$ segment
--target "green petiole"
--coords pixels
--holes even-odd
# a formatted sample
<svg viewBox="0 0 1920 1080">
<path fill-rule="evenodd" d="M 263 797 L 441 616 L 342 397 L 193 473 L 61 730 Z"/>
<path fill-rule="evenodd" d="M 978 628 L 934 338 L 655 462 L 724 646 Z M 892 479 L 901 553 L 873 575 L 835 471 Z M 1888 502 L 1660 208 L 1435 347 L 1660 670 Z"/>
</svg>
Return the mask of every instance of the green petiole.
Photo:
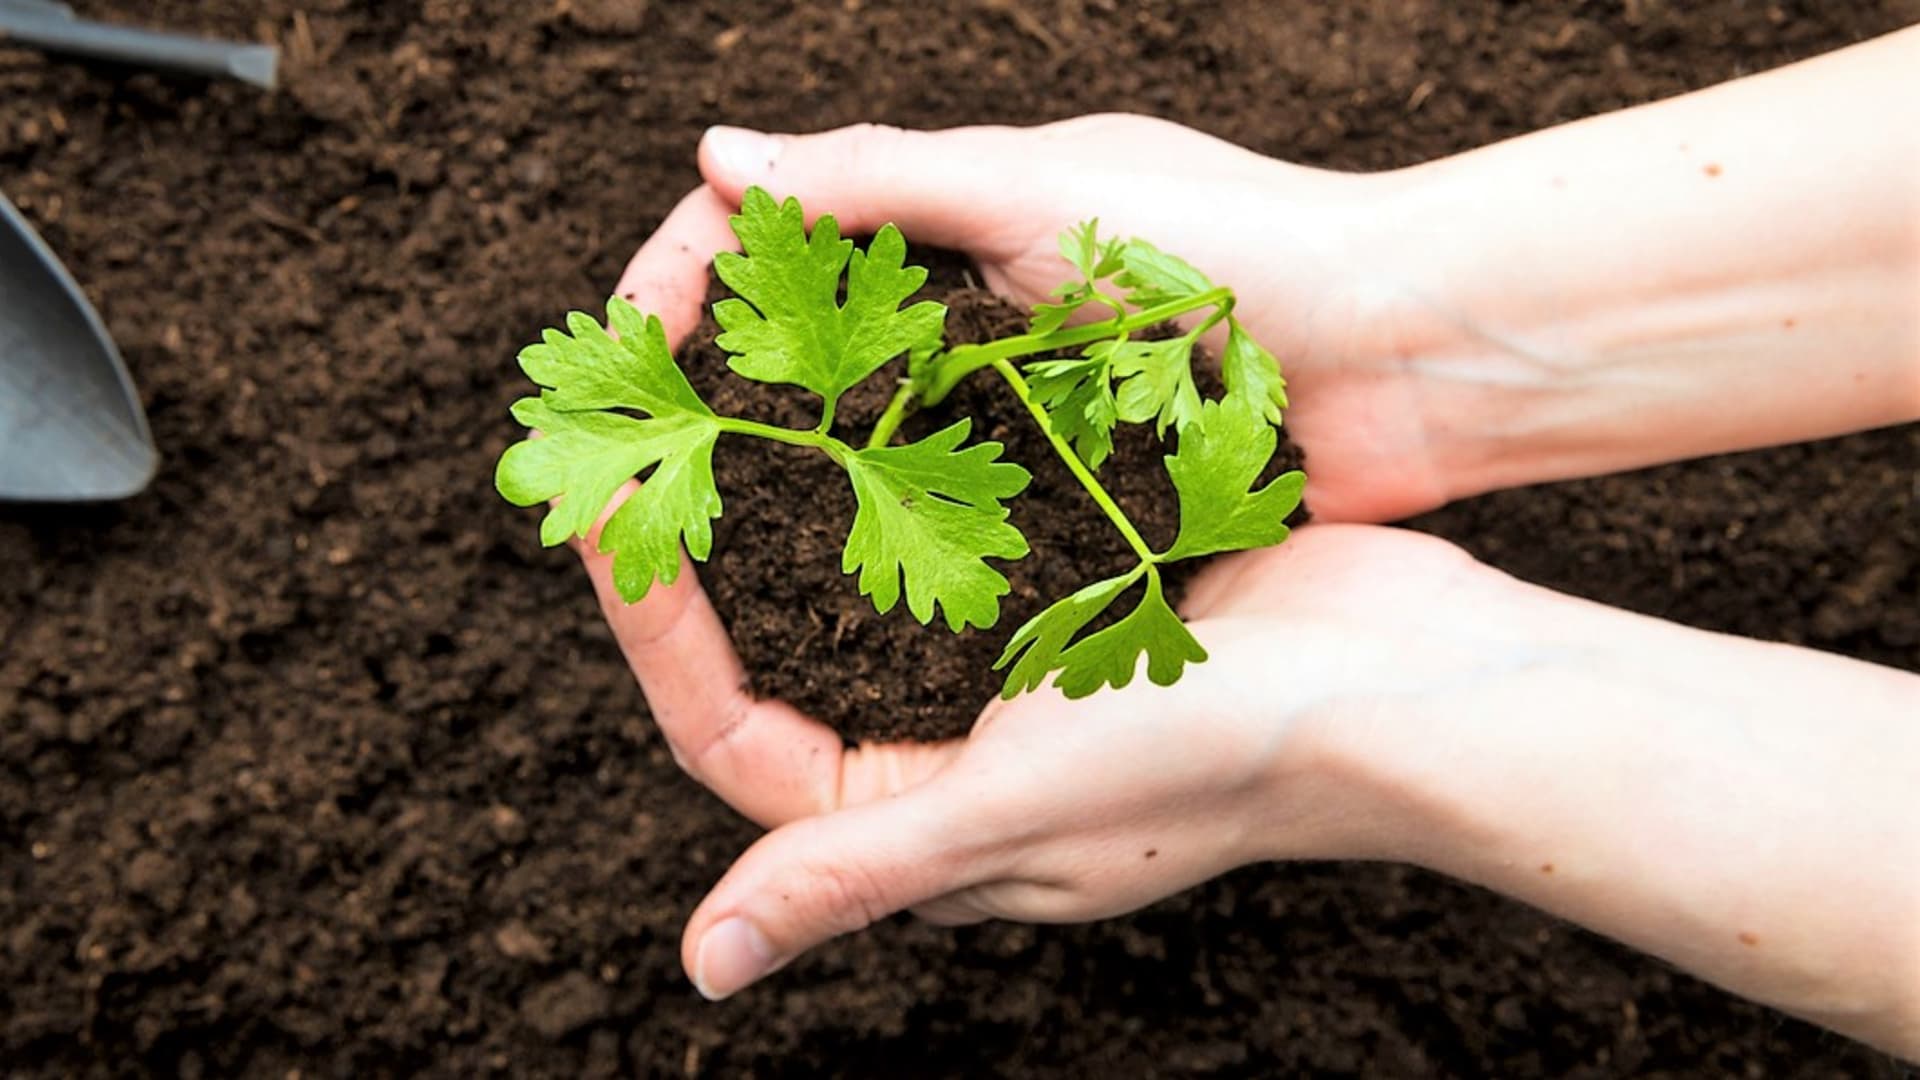
<svg viewBox="0 0 1920 1080">
<path fill-rule="evenodd" d="M 868 447 L 887 446 L 912 408 L 937 406 L 966 376 L 1001 361 L 1062 350 L 1112 338 L 1123 337 L 1205 307 L 1216 308 L 1189 336 L 1197 337 L 1229 316 L 1235 301 L 1230 288 L 1218 287 L 1190 298 L 1164 303 L 1130 315 L 1117 315 L 1114 319 L 1044 334 L 1026 334 L 983 345 L 962 345 L 946 352 L 936 360 L 924 390 L 917 381 L 903 379 L 870 435 Z M 1096 300 L 1124 313 L 1120 302 L 1096 291 Z"/>
<path fill-rule="evenodd" d="M 816 430 L 788 429 L 736 417 L 716 417 L 720 431 L 751 436 L 792 445 L 819 449 L 842 465 L 853 452 L 852 448 L 840 440 Z"/>
<path fill-rule="evenodd" d="M 1044 409 L 1033 401 L 1029 385 L 1008 360 L 1000 358 L 992 366 L 1008 384 L 1022 404 L 1034 418 L 1059 456 L 1144 563 L 1151 565 L 1158 558 L 1111 496 L 1068 444 L 1055 433 Z"/>
<path fill-rule="evenodd" d="M 934 362 L 931 379 L 923 392 L 914 380 L 903 379 L 872 431 L 868 447 L 887 446 L 916 402 L 923 407 L 936 405 L 969 374 L 990 366 L 1000 374 L 1045 434 L 1058 455 L 1135 552 L 1150 575 L 1158 575 L 1155 566 L 1159 559 L 1127 516 L 1071 447 L 1055 433 L 1044 409 L 1033 401 L 1029 385 L 1010 361 L 1018 357 L 1043 354 L 1128 335 L 1209 306 L 1215 310 L 1186 336 L 1196 338 L 1228 317 L 1235 301 L 1230 289 L 1216 288 L 1195 296 L 1150 307 L 1128 316 L 1121 303 L 1096 290 L 1095 299 L 1116 311 L 1115 319 L 1043 334 L 1022 335 L 983 345 L 962 345 L 946 352 Z"/>
<path fill-rule="evenodd" d="M 982 345 L 961 345 L 947 352 L 935 362 L 929 383 L 918 395 L 923 406 L 934 406 L 944 399 L 966 376 L 999 361 L 1067 349 L 1142 330 L 1205 307 L 1221 308 L 1207 325 L 1211 325 L 1231 309 L 1233 294 L 1229 288 L 1217 287 L 1202 293 L 1151 307 L 1122 318 L 1054 331 L 1045 335 L 1025 334 Z"/>
</svg>

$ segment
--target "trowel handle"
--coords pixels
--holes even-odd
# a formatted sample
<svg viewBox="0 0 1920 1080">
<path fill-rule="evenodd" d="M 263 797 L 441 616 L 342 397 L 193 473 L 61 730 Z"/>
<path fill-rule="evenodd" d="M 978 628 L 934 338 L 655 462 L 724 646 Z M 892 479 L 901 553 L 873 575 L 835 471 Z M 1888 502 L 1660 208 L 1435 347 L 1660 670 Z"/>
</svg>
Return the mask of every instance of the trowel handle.
<svg viewBox="0 0 1920 1080">
<path fill-rule="evenodd" d="M 233 77 L 270 90 L 276 83 L 278 50 L 271 46 L 244 44 L 102 24 L 74 18 L 58 4 L 0 0 L 0 37 L 50 51 L 139 66 L 216 77 Z"/>
</svg>

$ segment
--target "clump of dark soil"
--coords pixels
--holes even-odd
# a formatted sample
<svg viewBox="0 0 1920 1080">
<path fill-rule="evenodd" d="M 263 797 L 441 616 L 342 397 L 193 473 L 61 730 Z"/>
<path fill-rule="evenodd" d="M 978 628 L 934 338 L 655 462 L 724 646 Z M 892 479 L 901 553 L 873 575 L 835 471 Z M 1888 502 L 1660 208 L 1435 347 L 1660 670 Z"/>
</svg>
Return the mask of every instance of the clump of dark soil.
<svg viewBox="0 0 1920 1080">
<path fill-rule="evenodd" d="M 1006 386 L 989 370 L 968 379 L 938 407 L 910 417 L 896 442 L 923 437 L 964 417 L 972 420 L 970 441 L 999 441 L 1003 458 L 1028 468 L 1034 482 L 1011 503 L 1011 519 L 1033 548 L 1025 559 L 997 564 L 1012 586 L 994 628 L 953 635 L 940 618 L 923 627 L 901 606 L 882 616 L 841 569 L 841 552 L 857 506 L 843 470 L 819 453 L 753 439 L 723 440 L 714 465 L 726 506 L 702 580 L 731 630 L 756 694 L 784 699 L 833 725 L 850 740 L 905 738 L 927 741 L 964 735 L 1003 682 L 992 666 L 1015 629 L 1051 603 L 1094 581 L 1130 570 L 1137 560 Z M 1099 480 L 1157 551 L 1170 544 L 1179 530 L 1178 500 L 1160 460 L 1174 445 L 1156 438 L 1152 425 L 1123 425 L 1116 430 L 1114 456 L 1100 469 Z M 682 351 L 681 362 L 714 409 L 794 428 L 817 423 L 819 399 L 803 391 L 748 382 L 728 372 L 710 315 Z M 947 303 L 949 344 L 985 342 L 1025 332 L 1029 314 L 997 295 L 965 285 L 963 260 L 915 252 L 912 260 L 937 268 L 920 297 Z M 835 435 L 861 446 L 893 390 L 888 370 L 842 397 L 836 410 Z M 1196 377 L 1204 396 L 1217 399 L 1223 390 L 1204 348 L 1195 351 Z M 1283 434 L 1269 474 L 1301 467 L 1301 456 Z M 1174 601 L 1195 563 L 1168 567 L 1169 599 Z"/>
<path fill-rule="evenodd" d="M 90 0 L 86 14 L 234 37 L 269 35 L 288 50 L 282 94 L 56 63 L 0 43 L 0 185 L 70 263 L 129 357 L 165 461 L 149 494 L 111 508 L 0 508 L 0 1061 L 9 1075 L 1022 1075 L 1895 1076 L 1886 1060 L 1501 898 L 1403 867 L 1327 865 L 1250 868 L 1130 916 L 1087 927 L 937 929 L 901 920 L 835 945 L 721 1007 L 700 1002 L 677 969 L 684 915 L 756 832 L 678 774 L 570 556 L 538 547 L 532 517 L 493 494 L 491 464 L 516 433 L 505 409 L 525 389 L 511 355 L 565 309 L 597 307 L 632 251 L 696 180 L 691 150 L 709 122 L 803 131 L 866 119 L 917 126 L 1047 120 L 1106 108 L 1154 112 L 1277 156 L 1334 168 L 1389 168 L 1748 73 L 1889 30 L 1920 15 L 1905 1 L 1832 3 L 1152 2 L 647 4 L 636 31 L 621 4 L 511 0 Z M 1912 488 L 1920 433 L 1911 428 L 1480 499 L 1417 522 L 1532 580 L 1684 621 L 1920 669 L 1920 525 Z M 729 529 L 765 519 L 735 491 Z"/>
</svg>

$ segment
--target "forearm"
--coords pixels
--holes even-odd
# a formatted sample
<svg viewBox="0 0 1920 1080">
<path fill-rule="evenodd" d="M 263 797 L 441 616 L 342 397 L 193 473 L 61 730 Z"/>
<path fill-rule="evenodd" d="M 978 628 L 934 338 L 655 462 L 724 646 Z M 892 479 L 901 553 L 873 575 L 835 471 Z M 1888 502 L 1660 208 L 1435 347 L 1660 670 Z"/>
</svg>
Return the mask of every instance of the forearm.
<svg viewBox="0 0 1920 1080">
<path fill-rule="evenodd" d="M 1920 677 L 1807 650 L 1724 637 L 1611 610 L 1515 583 L 1502 610 L 1488 613 L 1523 629 L 1476 674 L 1376 710 L 1341 736 L 1401 817 L 1386 853 L 1489 886 L 1658 955 L 1723 986 L 1910 1057 L 1920 1057 L 1920 813 Z"/>
<path fill-rule="evenodd" d="M 1920 90 L 1920 27 L 1793 66 L 1645 107 L 1570 124 L 1406 171 L 1383 224 L 1404 256 L 1385 271 L 1404 329 L 1397 358 L 1418 373 L 1436 452 L 1458 495 L 1545 480 L 1604 473 L 1686 457 L 1820 437 L 1920 418 L 1920 127 L 1887 111 Z"/>
</svg>

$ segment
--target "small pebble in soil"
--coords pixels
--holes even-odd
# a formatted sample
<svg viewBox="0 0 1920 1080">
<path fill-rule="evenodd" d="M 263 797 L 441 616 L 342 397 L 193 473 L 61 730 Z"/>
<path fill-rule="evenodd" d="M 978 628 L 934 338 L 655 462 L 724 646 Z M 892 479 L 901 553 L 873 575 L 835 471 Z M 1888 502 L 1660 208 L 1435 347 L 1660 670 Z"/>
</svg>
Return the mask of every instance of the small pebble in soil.
<svg viewBox="0 0 1920 1080">
<path fill-rule="evenodd" d="M 129 891 L 147 899 L 164 910 L 176 909 L 184 898 L 188 875 L 187 869 L 181 861 L 159 851 L 148 850 L 138 853 L 126 867 L 124 879 Z"/>
<path fill-rule="evenodd" d="M 520 1011 L 523 1020 L 538 1033 L 551 1040 L 557 1040 L 608 1017 L 611 1006 L 611 995 L 605 987 L 584 972 L 574 971 L 538 986 L 523 998 Z"/>
<path fill-rule="evenodd" d="M 523 922 L 515 920 L 501 926 L 495 933 L 493 939 L 496 946 L 503 955 L 516 960 L 528 960 L 541 963 L 551 960 L 551 951 L 548 945 Z"/>
</svg>

